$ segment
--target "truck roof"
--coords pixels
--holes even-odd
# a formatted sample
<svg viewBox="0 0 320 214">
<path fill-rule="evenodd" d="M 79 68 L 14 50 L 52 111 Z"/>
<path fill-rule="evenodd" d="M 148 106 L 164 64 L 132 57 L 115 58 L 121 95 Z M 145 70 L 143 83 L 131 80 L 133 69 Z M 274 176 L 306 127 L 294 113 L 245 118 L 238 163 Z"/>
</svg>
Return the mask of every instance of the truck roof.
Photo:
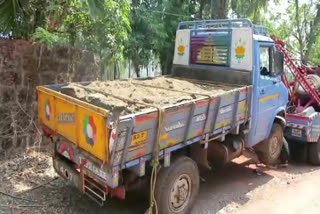
<svg viewBox="0 0 320 214">
<path fill-rule="evenodd" d="M 180 22 L 177 28 L 175 52 L 173 64 L 178 65 L 190 66 L 197 65 L 216 65 L 238 70 L 246 70 L 251 71 L 253 63 L 253 41 L 273 42 L 269 35 L 266 27 L 255 25 L 248 19 L 220 19 L 218 20 L 212 20 L 190 21 Z"/>
<path fill-rule="evenodd" d="M 269 41 L 271 39 L 268 33 L 268 31 L 266 27 L 260 25 L 252 24 L 252 22 L 248 19 L 219 19 L 215 20 L 206 20 L 192 21 L 188 21 L 180 22 L 178 26 L 177 30 L 187 29 L 196 30 L 208 30 L 219 29 L 221 30 L 226 29 L 231 30 L 229 29 L 240 28 L 252 28 L 252 32 L 254 37 L 257 38 L 264 38 Z"/>
</svg>

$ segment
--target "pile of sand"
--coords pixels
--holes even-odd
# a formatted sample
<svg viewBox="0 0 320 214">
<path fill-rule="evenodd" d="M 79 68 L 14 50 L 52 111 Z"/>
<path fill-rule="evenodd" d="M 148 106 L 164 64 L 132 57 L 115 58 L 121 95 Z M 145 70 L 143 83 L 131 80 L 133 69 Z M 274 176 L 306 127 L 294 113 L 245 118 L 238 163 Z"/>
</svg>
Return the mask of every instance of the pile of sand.
<svg viewBox="0 0 320 214">
<path fill-rule="evenodd" d="M 118 80 L 101 82 L 103 81 L 95 81 L 85 86 L 75 83 L 71 83 L 66 86 L 61 88 L 60 92 L 100 107 L 112 111 L 116 109 L 121 109 L 122 115 L 138 112 L 150 108 L 150 105 L 157 106 L 164 106 L 194 99 L 208 95 L 212 95 L 232 89 L 232 87 L 211 84 L 203 83 L 204 84 L 195 83 L 185 80 L 177 79 L 170 77 L 159 77 L 154 79 L 142 80 Z M 141 104 L 142 103 L 147 104 L 148 106 Z"/>
</svg>

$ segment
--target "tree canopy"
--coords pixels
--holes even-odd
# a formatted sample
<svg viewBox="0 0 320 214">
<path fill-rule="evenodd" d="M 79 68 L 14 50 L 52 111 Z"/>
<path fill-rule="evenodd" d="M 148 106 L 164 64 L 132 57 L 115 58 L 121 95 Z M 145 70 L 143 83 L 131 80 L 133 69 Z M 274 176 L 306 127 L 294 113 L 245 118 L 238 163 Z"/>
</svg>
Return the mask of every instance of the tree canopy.
<svg viewBox="0 0 320 214">
<path fill-rule="evenodd" d="M 305 64 L 318 65 L 320 64 L 320 51 L 318 47 L 320 47 L 320 1 L 309 0 L 305 1 L 301 0 L 291 0 L 285 12 L 287 16 L 283 16 L 283 14 L 275 13 L 268 19 L 264 19 L 262 23 L 269 28 L 270 34 L 274 34 L 279 38 L 285 40 L 289 49 L 299 60 Z"/>
<path fill-rule="evenodd" d="M 163 74 L 170 73 L 173 55 L 176 27 L 180 21 L 189 20 L 247 17 L 254 23 L 266 25 L 271 33 L 287 41 L 291 50 L 305 63 L 320 64 L 320 34 L 320 10 L 320 0 L 290 0 L 284 15 L 267 10 L 271 3 L 281 8 L 284 0 L 49 0 L 0 0 L 0 36 L 9 39 L 25 39 L 39 41 L 51 46 L 61 44 L 79 48 L 83 48 L 94 51 L 101 58 L 103 63 L 117 62 L 125 58 L 131 61 L 138 77 L 141 66 L 147 65 L 151 60 L 156 59 L 160 61 Z"/>
</svg>

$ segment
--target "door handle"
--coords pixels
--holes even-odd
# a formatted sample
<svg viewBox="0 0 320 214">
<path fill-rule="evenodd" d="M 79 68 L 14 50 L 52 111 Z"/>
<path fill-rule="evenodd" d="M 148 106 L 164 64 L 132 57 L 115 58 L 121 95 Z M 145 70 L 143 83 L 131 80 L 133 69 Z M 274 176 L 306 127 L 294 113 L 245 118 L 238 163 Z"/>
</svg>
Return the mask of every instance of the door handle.
<svg viewBox="0 0 320 214">
<path fill-rule="evenodd" d="M 265 89 L 261 89 L 260 92 L 260 94 L 265 94 Z"/>
<path fill-rule="evenodd" d="M 277 84 L 279 82 L 275 80 L 272 81 L 273 84 Z"/>
</svg>

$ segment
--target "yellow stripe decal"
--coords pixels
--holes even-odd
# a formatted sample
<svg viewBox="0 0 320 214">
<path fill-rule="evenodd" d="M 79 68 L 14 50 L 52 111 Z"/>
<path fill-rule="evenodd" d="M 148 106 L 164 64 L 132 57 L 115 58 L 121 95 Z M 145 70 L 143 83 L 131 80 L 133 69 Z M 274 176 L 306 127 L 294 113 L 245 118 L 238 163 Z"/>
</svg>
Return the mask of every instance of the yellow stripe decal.
<svg viewBox="0 0 320 214">
<path fill-rule="evenodd" d="M 269 100 L 270 99 L 277 98 L 279 95 L 279 93 L 277 93 L 272 95 L 264 97 L 263 97 L 259 99 L 259 102 L 263 102 Z"/>
</svg>

